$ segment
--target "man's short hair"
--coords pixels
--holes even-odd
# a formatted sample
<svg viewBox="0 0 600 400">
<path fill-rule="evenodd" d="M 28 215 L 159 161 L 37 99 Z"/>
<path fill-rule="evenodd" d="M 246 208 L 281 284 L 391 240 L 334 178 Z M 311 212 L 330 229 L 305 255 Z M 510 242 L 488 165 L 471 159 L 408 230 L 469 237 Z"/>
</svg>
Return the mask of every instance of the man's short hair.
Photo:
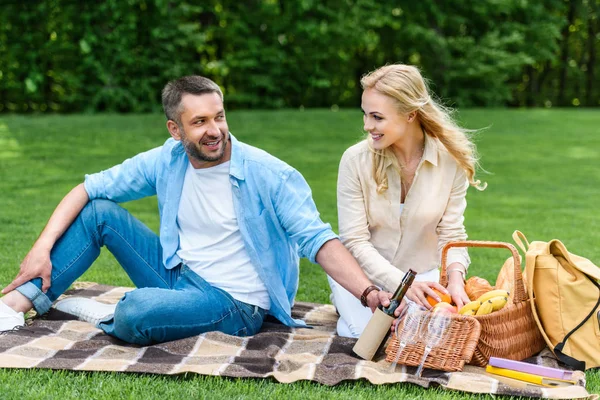
<svg viewBox="0 0 600 400">
<path fill-rule="evenodd" d="M 190 76 L 185 76 L 169 82 L 164 88 L 162 92 L 162 105 L 167 119 L 175 121 L 177 124 L 181 124 L 180 117 L 183 110 L 181 108 L 181 101 L 184 94 L 200 95 L 210 93 L 217 93 L 223 101 L 223 95 L 221 90 L 217 84 L 208 78 L 196 75 Z"/>
</svg>

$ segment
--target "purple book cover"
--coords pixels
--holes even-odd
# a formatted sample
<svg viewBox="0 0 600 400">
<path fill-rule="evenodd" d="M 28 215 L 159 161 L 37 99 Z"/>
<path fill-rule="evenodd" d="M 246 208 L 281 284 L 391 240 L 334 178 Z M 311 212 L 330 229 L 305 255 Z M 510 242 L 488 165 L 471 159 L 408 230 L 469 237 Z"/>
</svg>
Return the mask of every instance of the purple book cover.
<svg viewBox="0 0 600 400">
<path fill-rule="evenodd" d="M 501 358 L 491 357 L 488 363 L 492 366 L 502 368 L 533 374 L 545 377 L 566 380 L 570 380 L 572 376 L 572 372 L 555 368 L 547 367 L 534 364 L 506 359 Z"/>
</svg>

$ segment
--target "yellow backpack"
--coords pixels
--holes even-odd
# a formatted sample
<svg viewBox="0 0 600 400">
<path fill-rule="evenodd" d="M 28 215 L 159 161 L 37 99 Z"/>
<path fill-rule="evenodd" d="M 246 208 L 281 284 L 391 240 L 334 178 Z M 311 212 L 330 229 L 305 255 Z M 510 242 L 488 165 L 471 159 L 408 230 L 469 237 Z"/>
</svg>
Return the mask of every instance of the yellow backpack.
<svg viewBox="0 0 600 400">
<path fill-rule="evenodd" d="M 600 306 L 600 269 L 588 259 L 569 253 L 562 242 L 555 239 L 548 242 L 535 241 L 530 244 L 521 232 L 515 231 L 513 235 L 514 240 L 525 253 L 526 262 L 527 290 L 530 298 L 534 300 L 533 315 L 548 346 L 560 361 L 576 369 L 584 370 L 600 366 L 600 335 L 599 314 Z M 527 250 L 521 240 L 527 244 Z"/>
</svg>

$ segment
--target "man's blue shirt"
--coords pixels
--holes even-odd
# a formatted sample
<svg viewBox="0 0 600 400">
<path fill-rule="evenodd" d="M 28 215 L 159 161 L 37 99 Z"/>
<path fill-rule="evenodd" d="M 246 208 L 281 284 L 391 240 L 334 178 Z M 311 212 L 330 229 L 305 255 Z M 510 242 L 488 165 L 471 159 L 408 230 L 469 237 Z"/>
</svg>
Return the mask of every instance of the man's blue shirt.
<svg viewBox="0 0 600 400">
<path fill-rule="evenodd" d="M 337 237 L 329 225 L 321 220 L 313 200 L 310 188 L 300 173 L 282 161 L 264 151 L 240 142 L 230 134 L 231 146 L 230 174 L 233 196 L 233 202 L 240 231 L 250 258 L 267 288 L 271 302 L 270 314 L 289 326 L 305 326 L 303 321 L 291 319 L 291 308 L 298 287 L 299 269 L 299 257 L 305 257 L 314 263 L 318 251 L 324 243 Z M 182 262 L 176 253 L 179 248 L 177 216 L 188 160 L 182 143 L 169 138 L 162 146 L 137 155 L 110 169 L 91 175 L 86 175 L 84 185 L 90 199 L 108 199 L 119 203 L 157 195 L 160 218 L 160 241 L 163 252 L 163 264 L 170 270 Z"/>
</svg>

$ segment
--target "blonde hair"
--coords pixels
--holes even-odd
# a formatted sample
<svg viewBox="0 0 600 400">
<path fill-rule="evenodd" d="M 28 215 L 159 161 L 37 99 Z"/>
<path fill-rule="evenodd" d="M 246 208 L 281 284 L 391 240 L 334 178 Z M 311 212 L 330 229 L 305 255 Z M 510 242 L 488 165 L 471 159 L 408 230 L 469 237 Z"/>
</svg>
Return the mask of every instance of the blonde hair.
<svg viewBox="0 0 600 400">
<path fill-rule="evenodd" d="M 487 185 L 479 180 L 475 180 L 475 171 L 478 165 L 478 157 L 474 143 L 470 140 L 467 134 L 473 131 L 459 127 L 451 116 L 451 110 L 438 103 L 430 96 L 428 87 L 419 70 L 414 66 L 398 64 L 384 66 L 362 77 L 361 84 L 363 90 L 372 89 L 390 97 L 395 101 L 399 113 L 404 114 L 415 112 L 422 129 L 428 135 L 439 140 L 467 175 L 470 185 L 480 190 L 484 190 Z M 400 171 L 400 167 L 390 148 L 376 151 L 368 141 L 373 154 L 373 173 L 377 186 L 377 191 L 380 195 L 388 189 L 388 179 L 385 169 L 386 159 L 391 160 L 394 166 Z"/>
</svg>

